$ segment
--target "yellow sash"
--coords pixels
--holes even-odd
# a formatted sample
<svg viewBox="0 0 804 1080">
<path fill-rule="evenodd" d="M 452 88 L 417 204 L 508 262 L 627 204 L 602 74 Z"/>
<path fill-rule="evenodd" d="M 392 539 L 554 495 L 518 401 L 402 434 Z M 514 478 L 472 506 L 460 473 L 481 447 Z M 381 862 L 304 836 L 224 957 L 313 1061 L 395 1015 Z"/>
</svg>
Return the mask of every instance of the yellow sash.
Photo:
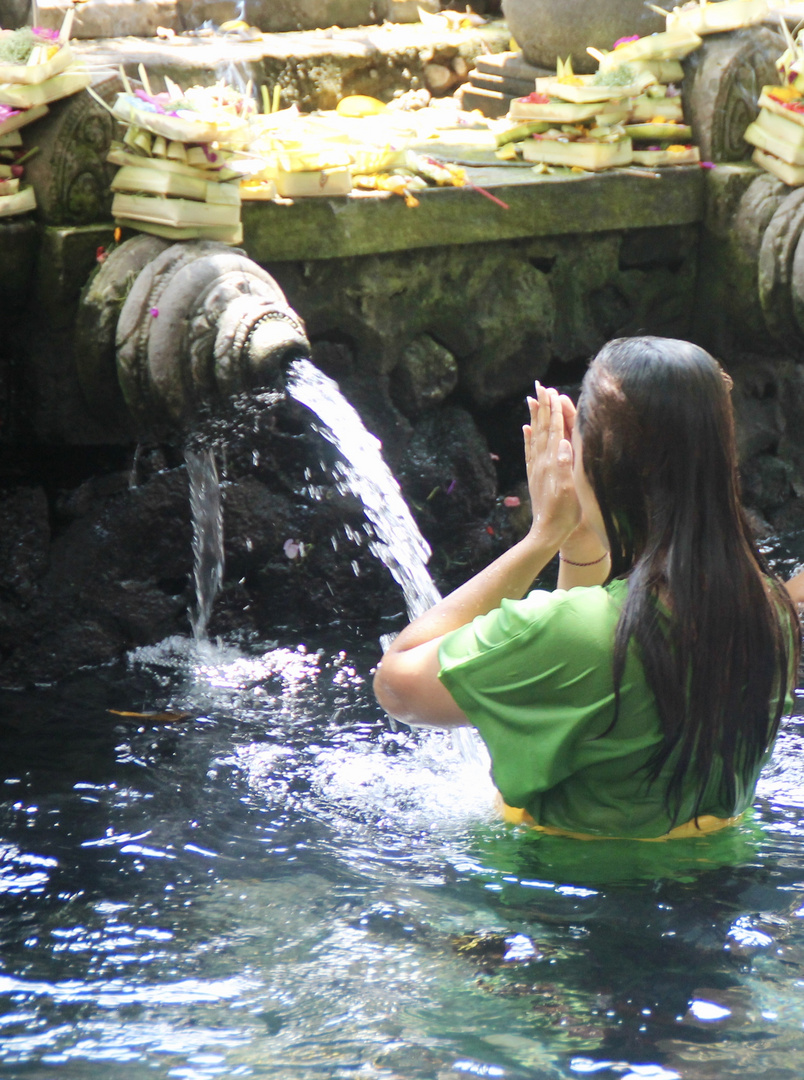
<svg viewBox="0 0 804 1080">
<path fill-rule="evenodd" d="M 655 837 L 622 837 L 604 836 L 575 832 L 537 823 L 525 809 L 508 806 L 498 795 L 498 804 L 504 820 L 510 824 L 528 826 L 545 834 L 566 837 L 581 840 L 599 840 L 632 839 L 648 842 L 654 842 L 694 837 L 718 831 L 728 826 L 736 824 L 741 820 L 743 814 L 726 819 L 716 817 L 712 815 L 703 815 L 675 827 L 665 834 Z"/>
</svg>

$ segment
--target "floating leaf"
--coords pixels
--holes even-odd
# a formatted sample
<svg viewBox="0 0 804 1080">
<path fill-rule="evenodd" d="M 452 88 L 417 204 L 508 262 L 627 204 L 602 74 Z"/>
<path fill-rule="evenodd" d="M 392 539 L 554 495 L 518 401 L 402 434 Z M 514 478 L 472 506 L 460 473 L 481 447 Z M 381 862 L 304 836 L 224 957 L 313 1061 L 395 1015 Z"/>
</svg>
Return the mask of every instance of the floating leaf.
<svg viewBox="0 0 804 1080">
<path fill-rule="evenodd" d="M 193 714 L 186 712 L 165 711 L 163 712 L 148 712 L 126 711 L 114 709 L 108 709 L 108 713 L 118 716 L 131 719 L 135 719 L 155 724 L 162 723 L 178 722 L 191 718 Z"/>
</svg>

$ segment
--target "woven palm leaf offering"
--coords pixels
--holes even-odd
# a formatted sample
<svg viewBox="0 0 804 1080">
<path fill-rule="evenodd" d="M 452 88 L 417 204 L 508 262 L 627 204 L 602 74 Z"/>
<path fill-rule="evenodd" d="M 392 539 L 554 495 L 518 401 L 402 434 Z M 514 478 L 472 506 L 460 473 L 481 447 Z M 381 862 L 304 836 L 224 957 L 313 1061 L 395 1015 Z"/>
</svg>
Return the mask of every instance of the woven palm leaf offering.
<svg viewBox="0 0 804 1080">
<path fill-rule="evenodd" d="M 764 86 L 759 99 L 760 111 L 756 120 L 747 127 L 744 137 L 747 142 L 755 147 L 752 160 L 791 187 L 804 184 L 804 30 L 799 30 L 794 37 L 783 18 L 779 19 L 787 41 L 787 48 L 777 62 L 781 84 L 774 86 Z"/>
<path fill-rule="evenodd" d="M 692 0 L 692 2 L 676 7 L 670 11 L 648 4 L 656 11 L 667 17 L 667 30 L 686 29 L 700 36 L 731 31 L 756 25 L 766 20 L 769 15 L 770 5 L 767 0 L 719 0 L 712 2 L 705 0 Z"/>
<path fill-rule="evenodd" d="M 615 76 L 617 72 L 628 72 L 620 77 L 632 81 L 638 75 L 651 74 L 654 79 L 642 92 L 631 98 L 627 123 L 658 122 L 658 117 L 664 122 L 683 122 L 683 106 L 678 84 L 682 81 L 684 73 L 681 61 L 703 44 L 701 37 L 682 26 L 676 29 L 643 37 L 634 36 L 620 39 L 609 52 L 591 46 L 586 51 L 599 62 L 599 76 Z"/>
<path fill-rule="evenodd" d="M 77 61 L 69 45 L 69 40 L 75 9 L 69 8 L 59 31 L 35 27 L 25 27 L 15 30 L 0 30 L 0 104 L 21 112 L 42 107 L 86 88 L 90 83 L 90 74 L 83 64 Z"/>
<path fill-rule="evenodd" d="M 29 154 L 24 153 L 22 139 L 19 130 L 14 129 L 0 134 L 0 218 L 14 216 L 34 210 L 36 206 L 35 193 L 31 186 L 23 184 L 24 164 Z M 6 107 L 0 105 L 0 125 L 4 114 Z"/>
<path fill-rule="evenodd" d="M 556 76 L 537 80 L 534 93 L 512 101 L 506 120 L 496 128 L 499 158 L 510 160 L 518 156 L 539 166 L 558 166 L 593 171 L 626 165 L 631 162 L 632 144 L 621 124 L 628 116 L 630 96 L 640 92 L 656 80 L 650 73 L 617 72 L 612 76 L 576 76 L 573 71 L 571 60 L 558 61 Z"/>
<path fill-rule="evenodd" d="M 106 160 L 120 167 L 112 182 L 113 197 L 112 212 L 117 224 L 172 239 L 207 239 L 235 243 L 243 241 L 240 217 L 240 173 L 230 168 L 231 159 L 248 141 L 248 117 L 256 107 L 250 96 L 218 83 L 211 87 L 194 87 L 184 91 L 167 78 L 165 91 L 153 94 L 145 69 L 140 65 L 141 88 L 134 89 L 121 71 L 124 87 L 112 107 L 112 114 L 126 126 L 122 140 L 113 142 Z"/>
</svg>

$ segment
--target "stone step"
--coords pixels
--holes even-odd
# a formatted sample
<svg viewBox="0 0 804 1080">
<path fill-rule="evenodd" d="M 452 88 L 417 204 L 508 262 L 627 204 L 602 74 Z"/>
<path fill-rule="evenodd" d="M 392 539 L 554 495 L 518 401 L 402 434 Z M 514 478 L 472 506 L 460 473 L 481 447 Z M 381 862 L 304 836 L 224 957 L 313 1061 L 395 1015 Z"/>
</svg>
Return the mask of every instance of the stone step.
<svg viewBox="0 0 804 1080">
<path fill-rule="evenodd" d="M 470 74 L 469 81 L 460 91 L 462 107 L 468 110 L 478 110 L 488 118 L 497 118 L 506 115 L 512 99 L 522 97 L 534 91 L 536 78 L 552 74 L 552 72 L 529 64 L 520 52 L 504 51 L 477 57 L 475 68 Z"/>
<path fill-rule="evenodd" d="M 496 53 L 478 57 L 476 64 L 477 71 L 489 75 L 526 81 L 532 85 L 537 77 L 553 75 L 554 71 L 532 65 L 525 60 L 521 52 L 502 51 Z"/>
<path fill-rule="evenodd" d="M 485 117 L 494 119 L 505 116 L 509 110 L 511 101 L 518 95 L 511 95 L 478 87 L 471 82 L 462 87 L 458 92 L 461 108 L 467 111 L 479 110 Z"/>
<path fill-rule="evenodd" d="M 488 74 L 475 70 L 470 74 L 469 83 L 471 89 L 489 90 L 515 97 L 525 96 L 534 91 L 535 85 L 534 80 L 516 79 L 512 77 Z"/>
</svg>

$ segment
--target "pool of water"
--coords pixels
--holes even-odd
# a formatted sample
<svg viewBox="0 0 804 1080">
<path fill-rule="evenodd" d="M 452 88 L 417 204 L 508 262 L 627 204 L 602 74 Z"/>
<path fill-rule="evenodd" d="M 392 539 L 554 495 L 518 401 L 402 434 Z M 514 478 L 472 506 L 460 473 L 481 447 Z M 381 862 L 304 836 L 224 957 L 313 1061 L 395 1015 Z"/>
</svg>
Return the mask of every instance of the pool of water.
<svg viewBox="0 0 804 1080">
<path fill-rule="evenodd" d="M 485 765 L 462 757 L 447 735 L 395 730 L 372 699 L 369 672 L 379 653 L 374 639 L 339 628 L 319 638 L 235 646 L 172 639 L 52 688 L 0 695 L 3 752 L 0 777 L 0 1078 L 46 1080 L 205 1080 L 218 1077 L 341 1078 L 652 1078 L 800 1077 L 804 1001 L 804 715 L 787 720 L 772 767 L 761 783 L 754 819 L 737 834 L 667 845 L 587 844 L 514 832 L 496 822 Z"/>
</svg>

